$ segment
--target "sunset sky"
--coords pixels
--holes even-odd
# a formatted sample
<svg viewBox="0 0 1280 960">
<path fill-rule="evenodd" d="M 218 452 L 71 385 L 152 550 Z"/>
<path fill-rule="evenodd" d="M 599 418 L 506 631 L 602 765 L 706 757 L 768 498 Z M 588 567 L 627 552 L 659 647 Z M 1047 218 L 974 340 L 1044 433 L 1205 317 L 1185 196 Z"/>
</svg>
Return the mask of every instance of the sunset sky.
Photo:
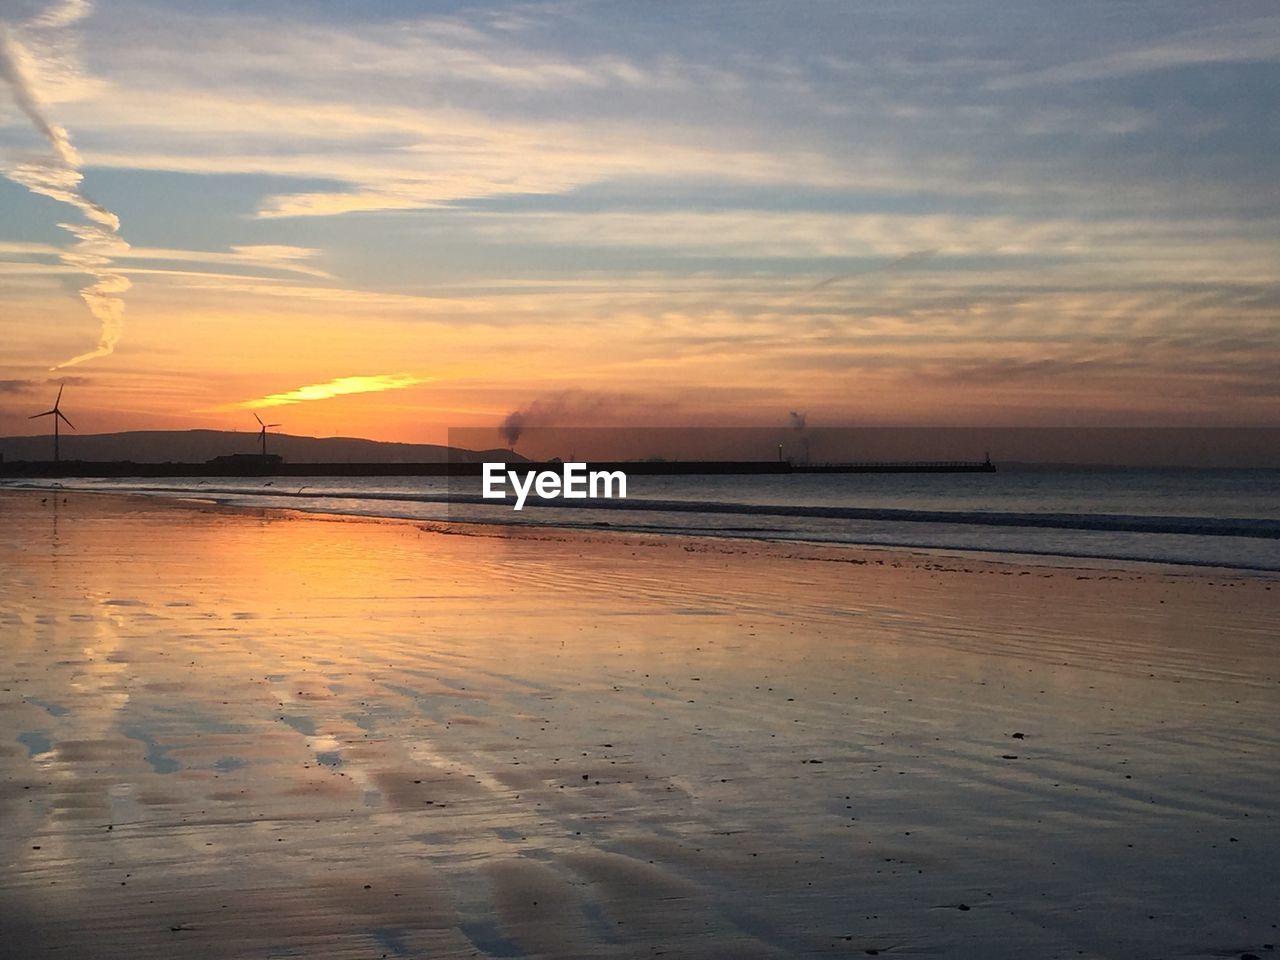
<svg viewBox="0 0 1280 960">
<path fill-rule="evenodd" d="M 918 2 L 427 2 L 0 0 L 0 434 L 46 432 L 47 421 L 27 421 L 67 382 L 63 406 L 81 432 L 199 427 L 250 430 L 263 408 L 290 433 L 441 442 L 447 428 L 495 423 L 517 408 L 558 423 L 782 423 L 797 409 L 814 425 L 1280 425 L 1280 12 L 1274 2 Z"/>
</svg>

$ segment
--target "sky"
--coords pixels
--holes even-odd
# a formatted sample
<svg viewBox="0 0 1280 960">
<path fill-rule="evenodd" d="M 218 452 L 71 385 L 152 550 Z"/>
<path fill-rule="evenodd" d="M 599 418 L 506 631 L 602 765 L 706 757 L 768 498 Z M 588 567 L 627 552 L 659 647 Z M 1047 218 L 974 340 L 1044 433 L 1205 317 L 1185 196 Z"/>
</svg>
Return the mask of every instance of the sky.
<svg viewBox="0 0 1280 960">
<path fill-rule="evenodd" d="M 816 0 L 437 2 L 0 0 L 0 434 L 43 433 L 55 391 L 79 431 L 206 428 L 256 430 L 255 411 L 290 433 L 442 443 L 450 428 L 498 425 L 514 413 L 529 425 L 784 425 L 796 410 L 813 426 L 1280 426 L 1280 110 L 1280 13 L 1273 2 L 900 0 L 891 4 Z"/>
</svg>

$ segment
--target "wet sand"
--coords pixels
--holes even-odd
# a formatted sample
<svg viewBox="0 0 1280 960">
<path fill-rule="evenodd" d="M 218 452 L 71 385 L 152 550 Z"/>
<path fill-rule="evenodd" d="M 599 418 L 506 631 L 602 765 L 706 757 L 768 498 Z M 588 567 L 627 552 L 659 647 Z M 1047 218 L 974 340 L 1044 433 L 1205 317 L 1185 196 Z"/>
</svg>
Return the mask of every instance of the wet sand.
<svg viewBox="0 0 1280 960">
<path fill-rule="evenodd" d="M 747 957 L 830 956 L 1039 957 L 1268 957 L 1280 939 L 1280 583 L 1216 572 L 1033 567 L 875 551 L 528 531 L 447 533 L 412 524 L 237 511 L 106 496 L 0 493 L 0 955 L 20 957 Z"/>
</svg>

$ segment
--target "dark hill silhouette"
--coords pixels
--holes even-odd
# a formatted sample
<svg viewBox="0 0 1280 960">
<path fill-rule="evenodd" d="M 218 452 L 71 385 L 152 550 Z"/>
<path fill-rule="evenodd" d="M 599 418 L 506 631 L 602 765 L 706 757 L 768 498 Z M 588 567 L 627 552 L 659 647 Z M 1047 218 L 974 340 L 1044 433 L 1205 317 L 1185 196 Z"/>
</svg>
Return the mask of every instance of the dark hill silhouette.
<svg viewBox="0 0 1280 960">
<path fill-rule="evenodd" d="M 259 439 L 256 432 L 191 430 L 187 431 L 135 431 L 94 435 L 62 434 L 60 457 L 65 461 L 131 461 L 137 463 L 203 463 L 218 456 L 259 453 Z M 301 463 L 393 463 L 474 462 L 524 459 L 504 449 L 474 451 L 442 445 L 397 443 L 345 437 L 320 438 L 271 433 L 268 438 L 268 452 L 282 456 L 286 461 Z M 52 459 L 52 440 L 51 436 L 0 437 L 0 453 L 6 462 L 23 461 L 47 461 Z"/>
</svg>

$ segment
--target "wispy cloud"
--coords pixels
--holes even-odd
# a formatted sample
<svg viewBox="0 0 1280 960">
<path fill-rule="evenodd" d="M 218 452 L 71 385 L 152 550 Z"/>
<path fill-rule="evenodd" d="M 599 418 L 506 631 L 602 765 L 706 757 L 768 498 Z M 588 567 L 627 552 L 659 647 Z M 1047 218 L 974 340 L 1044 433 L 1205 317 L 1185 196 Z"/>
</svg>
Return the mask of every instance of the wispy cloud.
<svg viewBox="0 0 1280 960">
<path fill-rule="evenodd" d="M 187 378 L 163 399 L 112 365 L 132 409 L 222 410 L 345 395 L 319 382 L 336 370 L 402 370 L 408 343 L 432 339 L 438 385 L 404 394 L 404 405 L 459 404 L 477 379 L 490 391 L 468 413 L 538 415 L 565 388 L 656 397 L 722 388 L 748 408 L 770 392 L 770 410 L 806 410 L 827 423 L 865 415 L 974 417 L 1035 394 L 1042 409 L 1156 409 L 1185 387 L 1223 420 L 1275 420 L 1263 379 L 1280 351 L 1275 262 L 1280 252 L 1280 205 L 1269 126 L 1280 63 L 1280 19 L 1255 0 L 1233 6 L 1171 3 L 1156 17 L 1098 19 L 1091 8 L 1025 0 L 1013 16 L 990 18 L 973 5 L 926 0 L 879 9 L 818 2 L 801 18 L 782 5 L 689 0 L 680 31 L 648 4 L 551 3 L 408 5 L 300 6 L 281 0 L 188 7 L 151 0 L 116 0 L 112 12 L 66 30 L 87 3 L 0 0 L 3 10 L 22 9 L 23 68 L 48 131 L 16 109 L 0 116 L 0 137 L 41 143 L 38 164 L 16 175 L 73 204 L 82 170 L 122 205 L 140 244 L 130 251 L 100 241 L 66 252 L 32 221 L 0 223 L 2 377 L 34 377 L 42 356 L 65 347 L 79 303 L 63 304 L 71 270 L 104 269 L 135 282 L 128 306 L 138 349 L 128 362 Z M 292 422 L 338 423 L 354 402 L 294 408 Z M 86 226 L 111 231 L 104 211 L 75 207 Z M 59 146 L 85 154 L 68 169 Z M 1272 364 L 1240 376 L 1251 356 Z"/>
<path fill-rule="evenodd" d="M 1017 74 L 991 81 L 990 89 L 1007 89 L 1053 83 L 1070 83 L 1139 75 L 1167 70 L 1200 65 L 1280 61 L 1280 17 L 1270 16 L 1189 31 L 1158 41 L 1135 46 L 1102 56 Z"/>
<path fill-rule="evenodd" d="M 122 335 L 124 303 L 120 296 L 131 287 L 128 278 L 111 269 L 112 257 L 129 248 L 118 235 L 120 224 L 117 215 L 87 197 L 81 189 L 81 160 L 66 129 L 49 118 L 42 106 L 32 78 L 31 57 L 16 31 L 0 19 L 0 77 L 8 87 L 17 105 L 52 150 L 52 156 L 32 157 L 5 165 L 4 175 L 33 192 L 73 206 L 89 223 L 58 225 L 77 238 L 78 244 L 60 254 L 63 263 L 94 278 L 79 294 L 101 326 L 97 347 L 56 365 L 58 369 L 110 354 Z M 89 4 L 83 0 L 64 0 L 25 22 L 26 32 L 37 38 L 44 32 L 63 28 L 87 15 Z"/>
<path fill-rule="evenodd" d="M 325 383 L 303 386 L 292 390 L 238 403 L 235 407 L 245 409 L 259 409 L 310 401 L 323 400 L 346 395 L 402 389 L 429 382 L 433 379 L 401 374 L 397 375 L 352 376 L 333 379 Z"/>
<path fill-rule="evenodd" d="M 1171 266 L 1200 275 L 1239 275 L 1245 269 L 1265 274 L 1275 253 L 1275 238 L 1280 219 L 1259 217 L 1250 222 L 1208 218 L 1152 221 L 1134 217 L 1084 218 L 928 213 L 921 214 L 751 210 L 614 211 L 599 212 L 527 212 L 515 217 L 474 212 L 431 227 L 506 242 L 518 241 L 588 248 L 648 249 L 691 258 L 740 257 L 797 258 L 893 258 L 877 265 L 881 271 L 913 264 L 932 266 L 941 258 L 1051 258 L 1068 261 L 1130 264 L 1140 257 L 1162 272 Z M 809 291 L 818 292 L 843 277 L 835 277 Z"/>
<path fill-rule="evenodd" d="M 9 394 L 24 393 L 49 384 L 62 385 L 84 385 L 91 382 L 88 378 L 71 376 L 65 376 L 54 378 L 47 378 L 42 380 L 32 379 L 0 379 L 0 394 Z"/>
</svg>

